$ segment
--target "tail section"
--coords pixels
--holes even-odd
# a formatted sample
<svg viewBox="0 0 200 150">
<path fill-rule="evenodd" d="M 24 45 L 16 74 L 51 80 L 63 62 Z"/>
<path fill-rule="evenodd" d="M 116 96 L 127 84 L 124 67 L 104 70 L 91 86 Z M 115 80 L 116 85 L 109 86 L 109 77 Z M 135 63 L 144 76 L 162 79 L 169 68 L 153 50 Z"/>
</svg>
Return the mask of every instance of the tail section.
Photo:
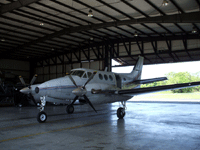
<svg viewBox="0 0 200 150">
<path fill-rule="evenodd" d="M 137 80 L 141 80 L 142 69 L 143 67 L 144 58 L 140 56 L 139 57 L 136 64 L 133 69 L 131 73 L 123 73 L 115 74 L 116 76 L 117 83 L 117 87 L 121 88 L 122 87 Z"/>
<path fill-rule="evenodd" d="M 143 65 L 144 59 L 143 57 L 139 56 L 139 57 L 136 64 L 133 69 L 132 72 L 127 75 L 128 78 L 131 78 L 132 81 L 139 80 L 141 79 Z"/>
</svg>

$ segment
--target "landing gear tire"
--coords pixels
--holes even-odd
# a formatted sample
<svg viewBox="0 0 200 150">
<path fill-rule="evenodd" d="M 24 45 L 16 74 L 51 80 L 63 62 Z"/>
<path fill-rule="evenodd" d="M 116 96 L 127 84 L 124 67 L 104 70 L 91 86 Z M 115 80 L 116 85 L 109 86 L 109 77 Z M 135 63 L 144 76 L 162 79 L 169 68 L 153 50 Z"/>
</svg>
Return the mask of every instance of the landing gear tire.
<svg viewBox="0 0 200 150">
<path fill-rule="evenodd" d="M 74 111 L 74 106 L 73 105 L 69 105 L 66 107 L 66 111 L 68 114 L 72 114 Z"/>
<path fill-rule="evenodd" d="M 124 108 L 120 107 L 121 108 L 118 108 L 117 112 L 117 116 L 119 119 L 123 119 L 124 115 L 125 117 L 125 112 Z"/>
<path fill-rule="evenodd" d="M 37 121 L 40 123 L 44 123 L 47 119 L 47 114 L 46 113 L 42 111 L 43 112 L 39 112 L 37 116 Z"/>
</svg>

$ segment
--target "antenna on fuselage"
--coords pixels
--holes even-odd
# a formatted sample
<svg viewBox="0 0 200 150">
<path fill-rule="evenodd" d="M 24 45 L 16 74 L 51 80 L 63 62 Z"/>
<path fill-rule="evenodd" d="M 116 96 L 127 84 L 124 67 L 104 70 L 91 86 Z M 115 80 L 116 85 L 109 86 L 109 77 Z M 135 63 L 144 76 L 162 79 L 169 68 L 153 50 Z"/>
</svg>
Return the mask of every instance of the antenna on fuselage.
<svg viewBox="0 0 200 150">
<path fill-rule="evenodd" d="M 109 67 L 105 67 L 105 70 L 103 71 L 107 72 L 108 68 Z"/>
</svg>

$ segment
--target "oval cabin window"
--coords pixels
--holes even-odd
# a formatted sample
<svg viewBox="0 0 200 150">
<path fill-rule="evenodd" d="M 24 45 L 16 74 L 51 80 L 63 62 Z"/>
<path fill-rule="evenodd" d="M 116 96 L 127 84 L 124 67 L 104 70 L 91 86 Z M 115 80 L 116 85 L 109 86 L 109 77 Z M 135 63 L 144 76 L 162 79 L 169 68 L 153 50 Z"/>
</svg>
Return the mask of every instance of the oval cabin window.
<svg viewBox="0 0 200 150">
<path fill-rule="evenodd" d="M 108 76 L 106 75 L 104 75 L 105 80 L 108 80 Z"/>
<path fill-rule="evenodd" d="M 99 79 L 102 80 L 103 78 L 102 74 L 99 74 Z"/>
<path fill-rule="evenodd" d="M 112 82 L 113 81 L 113 77 L 110 75 L 109 74 L 109 78 Z"/>
</svg>

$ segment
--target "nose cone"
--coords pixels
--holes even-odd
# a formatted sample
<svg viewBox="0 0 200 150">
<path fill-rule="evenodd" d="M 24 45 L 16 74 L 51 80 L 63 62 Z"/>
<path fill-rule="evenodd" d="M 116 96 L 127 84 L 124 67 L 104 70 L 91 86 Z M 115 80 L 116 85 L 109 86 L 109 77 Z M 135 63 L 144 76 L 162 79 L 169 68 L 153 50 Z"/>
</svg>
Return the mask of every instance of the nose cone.
<svg viewBox="0 0 200 150">
<path fill-rule="evenodd" d="M 27 87 L 24 88 L 19 91 L 24 94 L 28 94 L 32 91 Z"/>
</svg>

